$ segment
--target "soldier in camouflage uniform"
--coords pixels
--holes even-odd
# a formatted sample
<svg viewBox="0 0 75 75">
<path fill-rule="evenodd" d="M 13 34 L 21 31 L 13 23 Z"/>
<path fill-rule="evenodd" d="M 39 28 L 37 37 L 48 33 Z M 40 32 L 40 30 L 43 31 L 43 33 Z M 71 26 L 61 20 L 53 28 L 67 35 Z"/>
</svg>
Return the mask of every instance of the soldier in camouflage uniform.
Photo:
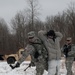
<svg viewBox="0 0 75 75">
<path fill-rule="evenodd" d="M 67 75 L 73 75 L 72 70 L 72 65 L 74 60 L 75 62 L 74 57 L 75 59 L 75 45 L 73 44 L 72 43 L 72 38 L 68 37 L 66 41 L 66 44 L 63 46 L 62 51 L 64 54 L 66 58 L 66 65 L 67 71 Z"/>
<path fill-rule="evenodd" d="M 32 63 L 29 65 L 33 65 L 31 64 L 33 63 L 36 67 L 36 75 L 43 75 L 44 69 L 47 69 L 47 61 L 46 63 L 47 56 L 47 52 L 43 45 L 41 41 L 37 36 L 36 38 L 34 31 L 32 31 L 28 33 L 28 38 L 29 42 L 27 46 L 26 46 L 21 58 L 19 60 L 15 67 L 19 67 L 20 64 L 25 60 L 28 55 L 31 55 L 31 61 Z"/>
</svg>

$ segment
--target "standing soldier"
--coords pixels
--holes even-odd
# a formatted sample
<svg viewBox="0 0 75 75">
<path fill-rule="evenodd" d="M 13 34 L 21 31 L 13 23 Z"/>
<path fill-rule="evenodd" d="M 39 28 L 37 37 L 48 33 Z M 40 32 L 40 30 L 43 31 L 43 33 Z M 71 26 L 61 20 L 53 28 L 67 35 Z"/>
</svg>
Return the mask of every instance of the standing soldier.
<svg viewBox="0 0 75 75">
<path fill-rule="evenodd" d="M 66 44 L 63 46 L 62 51 L 64 54 L 66 58 L 66 65 L 67 71 L 67 75 L 73 75 L 72 70 L 72 66 L 75 56 L 75 45 L 73 44 L 72 43 L 72 38 L 70 37 L 68 37 L 66 41 Z"/>
<path fill-rule="evenodd" d="M 47 57 L 47 52 L 43 45 L 43 44 L 39 38 L 37 37 L 36 36 L 34 32 L 35 31 L 32 31 L 28 33 L 28 39 L 29 43 L 28 44 L 25 48 L 24 53 L 23 51 L 22 56 L 18 61 L 18 62 L 15 66 L 15 67 L 19 67 L 21 63 L 25 60 L 28 55 L 31 55 L 31 64 L 29 65 L 32 65 L 32 62 L 36 67 L 36 75 L 43 75 L 45 67 L 47 70 L 47 61 L 46 63 Z"/>
</svg>

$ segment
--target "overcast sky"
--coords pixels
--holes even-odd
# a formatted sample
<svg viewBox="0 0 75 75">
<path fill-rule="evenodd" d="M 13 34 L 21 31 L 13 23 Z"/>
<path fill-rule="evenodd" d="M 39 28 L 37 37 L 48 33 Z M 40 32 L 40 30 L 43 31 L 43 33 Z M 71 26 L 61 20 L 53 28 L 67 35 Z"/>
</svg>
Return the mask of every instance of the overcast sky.
<svg viewBox="0 0 75 75">
<path fill-rule="evenodd" d="M 20 11 L 21 9 L 21 11 L 25 9 L 26 7 L 27 9 L 27 5 L 26 2 L 27 4 L 26 0 L 0 0 L 0 17 L 5 19 L 5 20 L 8 24 L 12 18 L 13 17 L 17 14 L 16 13 Z M 61 12 L 67 8 L 68 8 L 68 4 L 70 4 L 70 2 L 75 2 L 75 0 L 39 0 L 39 3 L 41 7 L 41 11 L 40 14 L 41 12 L 40 18 L 41 20 L 45 20 L 46 17 L 50 15 L 54 15 L 58 13 L 59 12 Z"/>
</svg>

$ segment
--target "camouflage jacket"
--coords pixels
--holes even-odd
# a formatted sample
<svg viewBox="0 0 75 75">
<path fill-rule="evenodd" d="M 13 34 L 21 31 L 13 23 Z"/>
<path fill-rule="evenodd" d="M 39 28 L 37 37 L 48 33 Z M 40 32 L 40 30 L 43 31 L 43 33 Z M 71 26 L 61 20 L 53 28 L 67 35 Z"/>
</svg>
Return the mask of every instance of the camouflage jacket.
<svg viewBox="0 0 75 75">
<path fill-rule="evenodd" d="M 75 57 L 75 45 L 73 44 L 69 45 L 71 46 L 64 45 L 62 49 L 61 49 L 63 53 L 66 57 Z"/>
<path fill-rule="evenodd" d="M 20 58 L 18 62 L 21 63 L 26 59 L 29 54 L 31 57 L 31 61 L 35 62 L 42 61 L 44 58 L 44 60 L 48 58 L 47 55 L 48 54 L 40 39 L 38 38 L 37 37 L 37 42 L 33 43 L 29 43 L 25 48 L 24 52 L 22 53 L 22 57 Z"/>
</svg>

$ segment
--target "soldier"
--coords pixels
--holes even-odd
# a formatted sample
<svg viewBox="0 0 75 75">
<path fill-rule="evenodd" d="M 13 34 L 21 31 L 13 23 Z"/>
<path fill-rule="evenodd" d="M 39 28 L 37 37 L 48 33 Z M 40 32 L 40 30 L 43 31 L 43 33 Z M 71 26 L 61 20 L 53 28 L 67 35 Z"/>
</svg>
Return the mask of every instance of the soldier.
<svg viewBox="0 0 75 75">
<path fill-rule="evenodd" d="M 19 67 L 19 66 L 26 58 L 30 53 L 31 57 L 31 61 L 32 63 L 29 65 L 33 65 L 31 64 L 33 63 L 36 67 L 36 75 L 43 75 L 44 69 L 46 68 L 47 70 L 47 61 L 46 63 L 47 56 L 47 52 L 42 43 L 40 39 L 37 37 L 36 36 L 34 32 L 35 31 L 32 31 L 28 33 L 28 38 L 29 42 L 27 46 L 26 46 L 21 58 L 19 59 L 17 65 L 16 63 L 15 67 Z"/>
<path fill-rule="evenodd" d="M 66 41 L 66 44 L 63 46 L 62 51 L 65 56 L 66 60 L 66 65 L 67 71 L 67 75 L 73 75 L 72 70 L 72 66 L 75 56 L 75 45 L 73 44 L 72 43 L 72 38 L 70 37 L 68 37 Z"/>
</svg>

